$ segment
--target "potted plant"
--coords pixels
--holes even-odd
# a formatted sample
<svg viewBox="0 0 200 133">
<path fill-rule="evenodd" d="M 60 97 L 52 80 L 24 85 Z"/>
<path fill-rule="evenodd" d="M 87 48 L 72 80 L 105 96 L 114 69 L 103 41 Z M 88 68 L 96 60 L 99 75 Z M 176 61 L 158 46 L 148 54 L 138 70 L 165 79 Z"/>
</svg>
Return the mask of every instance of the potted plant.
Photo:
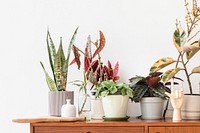
<svg viewBox="0 0 200 133">
<path fill-rule="evenodd" d="M 200 9 L 197 4 L 197 0 L 193 0 L 191 3 L 186 0 L 185 1 L 185 5 L 187 13 L 186 16 L 186 29 L 185 31 L 177 21 L 176 25 L 176 29 L 174 32 L 173 36 L 174 46 L 176 47 L 178 55 L 177 54 L 177 59 L 174 59 L 170 57 L 165 57 L 160 59 L 154 63 L 150 69 L 150 73 L 152 73 L 156 72 L 169 65 L 175 62 L 175 66 L 171 69 L 167 70 L 163 75 L 162 80 L 165 83 L 172 78 L 174 78 L 177 73 L 183 71 L 186 77 L 189 90 L 190 94 L 185 94 L 184 103 L 182 107 L 183 112 L 182 114 L 184 119 L 200 119 L 200 95 L 198 94 L 194 94 L 194 90 L 193 89 L 191 80 L 191 76 L 196 73 L 200 73 L 200 66 L 198 66 L 198 65 L 191 70 L 188 69 L 189 62 L 200 49 L 200 44 L 199 37 L 197 37 L 197 36 L 200 31 L 197 30 L 199 20 L 200 16 Z M 192 108 L 187 108 L 187 107 L 191 107 Z"/>
<path fill-rule="evenodd" d="M 56 53 L 56 48 L 49 32 L 48 30 L 47 33 L 47 39 L 46 37 L 47 43 L 47 47 L 49 59 L 49 62 L 51 67 L 53 78 L 51 78 L 49 74 L 47 72 L 42 62 L 40 62 L 45 74 L 46 80 L 48 86 L 50 91 L 49 94 L 49 115 L 56 116 L 60 116 L 61 114 L 61 109 L 62 105 L 66 103 L 66 98 L 71 99 L 71 100 L 73 104 L 73 92 L 71 91 L 66 91 L 66 86 L 67 82 L 68 72 L 69 59 L 71 51 L 72 44 L 74 43 L 75 37 L 77 33 L 78 29 L 77 27 L 71 39 L 69 46 L 68 45 L 67 57 L 65 57 L 65 56 L 62 44 L 62 38 L 60 38 L 60 44 L 58 49 Z"/>
<path fill-rule="evenodd" d="M 79 70 L 82 63 L 83 65 L 84 63 L 83 80 L 76 80 L 72 82 L 75 86 L 76 85 L 80 87 L 80 93 L 78 94 L 83 95 L 83 97 L 82 101 L 79 95 L 79 115 L 80 115 L 84 112 L 89 112 L 87 111 L 92 109 L 92 118 L 99 119 L 104 115 L 101 99 L 99 98 L 94 98 L 94 96 L 92 96 L 92 100 L 90 97 L 90 90 L 100 82 L 104 81 L 105 80 L 111 80 L 115 81 L 119 79 L 119 76 L 117 76 L 119 64 L 117 62 L 114 68 L 112 66 L 110 62 L 111 61 L 108 61 L 108 65 L 104 65 L 101 59 L 100 53 L 103 49 L 105 45 L 105 38 L 103 34 L 104 33 L 100 31 L 100 39 L 95 42 L 91 41 L 91 40 L 90 36 L 88 36 L 86 45 L 85 50 L 81 50 L 81 49 L 74 45 L 73 45 L 72 49 L 74 54 L 74 58 L 70 64 L 71 65 L 75 63 L 77 64 Z M 81 55 L 83 55 L 84 56 L 83 61 L 81 61 Z M 92 47 L 96 48 L 94 52 L 92 52 Z M 90 88 L 87 83 L 91 83 L 92 85 Z M 89 101 L 90 103 L 90 98 L 92 102 L 90 107 Z M 95 94 L 94 90 L 92 94 Z M 98 110 L 96 108 L 97 106 Z"/>
<path fill-rule="evenodd" d="M 157 72 L 153 73 L 152 73 L 146 77 L 138 76 L 134 77 L 130 79 L 130 86 L 134 93 L 135 94 L 132 100 L 137 103 L 138 102 L 140 102 L 142 117 L 144 119 L 162 119 L 162 115 L 164 107 L 164 101 L 167 97 L 168 96 L 164 93 L 166 92 L 170 92 L 170 89 L 164 85 L 161 81 L 161 74 L 163 73 Z"/>
<path fill-rule="evenodd" d="M 128 100 L 129 98 L 133 98 L 133 91 L 129 86 L 129 84 L 123 83 L 118 83 L 112 80 L 106 80 L 102 82 L 99 82 L 96 86 L 95 90 L 97 90 L 96 97 L 101 97 L 102 99 L 104 112 L 105 114 L 105 118 L 127 118 L 127 114 Z"/>
</svg>

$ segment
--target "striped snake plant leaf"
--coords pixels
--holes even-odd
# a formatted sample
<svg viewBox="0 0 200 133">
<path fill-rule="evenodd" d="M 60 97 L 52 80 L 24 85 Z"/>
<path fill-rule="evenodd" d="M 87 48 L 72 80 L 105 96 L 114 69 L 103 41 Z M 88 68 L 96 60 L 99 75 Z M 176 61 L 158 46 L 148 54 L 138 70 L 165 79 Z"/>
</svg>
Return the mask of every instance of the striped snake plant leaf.
<svg viewBox="0 0 200 133">
<path fill-rule="evenodd" d="M 192 69 L 192 73 L 200 73 L 200 65 Z"/>
<path fill-rule="evenodd" d="M 187 35 L 185 31 L 181 28 L 177 28 L 174 32 L 173 37 L 174 44 L 178 51 L 181 52 L 181 46 L 185 45 L 187 42 Z"/>
<path fill-rule="evenodd" d="M 54 81 L 49 75 L 46 71 L 42 62 L 40 62 L 41 65 L 44 71 L 46 79 L 47 84 L 51 92 L 52 91 L 57 91 L 57 89 L 56 85 Z"/>
<path fill-rule="evenodd" d="M 48 52 L 49 60 L 53 75 L 54 81 L 55 83 L 56 81 L 54 71 L 54 66 L 53 66 L 56 53 L 56 49 L 50 34 L 48 30 L 47 33 L 47 38 L 46 36 L 47 46 Z"/>
<path fill-rule="evenodd" d="M 59 91 L 64 91 L 66 88 L 66 81 L 65 77 L 66 78 L 63 73 L 63 67 L 65 63 L 65 58 L 62 46 L 62 42 L 61 40 L 59 48 L 56 54 L 54 62 L 54 70 L 55 76 L 57 87 Z M 65 71 L 64 72 L 65 74 Z"/>
<path fill-rule="evenodd" d="M 200 41 L 195 41 L 188 46 L 184 46 L 183 48 L 185 51 L 186 52 L 186 56 L 187 60 L 190 60 L 200 49 Z"/>
<path fill-rule="evenodd" d="M 69 63 L 70 55 L 72 48 L 73 43 L 74 45 L 75 38 L 77 34 L 78 28 L 79 28 L 78 26 L 73 34 L 72 39 L 71 37 L 70 43 L 68 47 L 66 60 L 65 63 L 67 64 L 64 64 L 64 68 L 63 69 L 65 70 L 66 74 L 65 73 L 66 77 L 68 76 L 68 69 Z M 66 79 L 66 84 L 67 82 L 67 78 Z"/>
<path fill-rule="evenodd" d="M 171 69 L 166 71 L 162 76 L 162 81 L 165 83 L 170 80 L 170 79 L 176 75 L 176 72 L 177 74 L 180 70 L 180 69 L 178 66 L 177 68 Z"/>
<path fill-rule="evenodd" d="M 161 69 L 177 61 L 169 57 L 165 57 L 163 58 L 162 58 L 157 61 L 152 65 L 150 69 L 150 73 L 152 73 L 156 72 Z"/>
</svg>

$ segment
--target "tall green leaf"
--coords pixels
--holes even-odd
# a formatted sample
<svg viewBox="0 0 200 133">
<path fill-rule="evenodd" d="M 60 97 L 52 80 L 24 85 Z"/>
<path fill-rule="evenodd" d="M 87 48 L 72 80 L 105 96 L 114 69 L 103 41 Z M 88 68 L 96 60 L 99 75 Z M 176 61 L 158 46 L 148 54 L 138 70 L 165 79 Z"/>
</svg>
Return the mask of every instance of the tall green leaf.
<svg viewBox="0 0 200 133">
<path fill-rule="evenodd" d="M 53 63 L 54 65 L 54 61 L 56 53 L 56 49 L 52 39 L 49 31 L 47 31 L 47 38 L 46 39 L 47 43 L 47 47 L 49 59 L 49 62 L 52 70 L 54 82 L 56 83 L 56 80 L 54 71 L 54 67 Z M 49 43 L 50 40 L 50 45 Z"/>
<path fill-rule="evenodd" d="M 63 51 L 62 42 L 63 41 L 60 41 L 60 45 L 55 57 L 54 64 L 54 70 L 56 81 L 57 87 L 59 91 L 64 91 L 66 88 L 66 80 L 63 73 L 63 67 L 65 63 L 65 56 Z"/>
<path fill-rule="evenodd" d="M 72 48 L 73 43 L 74 45 L 75 38 L 79 27 L 77 27 L 71 39 L 70 43 L 68 47 L 67 55 L 65 65 L 64 63 L 64 68 L 66 71 L 66 78 L 68 75 L 68 71 L 69 61 L 70 55 Z M 67 77 L 66 79 L 66 84 L 67 82 Z"/>
<path fill-rule="evenodd" d="M 46 71 L 42 62 L 40 62 L 41 65 L 44 71 L 46 79 L 47 84 L 51 92 L 52 91 L 57 91 L 56 85 L 53 79 L 51 79 L 51 78 L 47 72 Z"/>
</svg>

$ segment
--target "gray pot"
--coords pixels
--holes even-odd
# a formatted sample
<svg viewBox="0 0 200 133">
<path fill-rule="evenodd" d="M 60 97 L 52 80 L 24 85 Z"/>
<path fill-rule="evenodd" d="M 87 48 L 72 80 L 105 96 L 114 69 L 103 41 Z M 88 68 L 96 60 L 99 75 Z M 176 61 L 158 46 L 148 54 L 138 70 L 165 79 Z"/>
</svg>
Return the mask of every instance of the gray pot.
<svg viewBox="0 0 200 133">
<path fill-rule="evenodd" d="M 162 119 L 162 115 L 164 107 L 164 100 L 160 99 L 162 98 L 154 97 L 144 97 L 146 98 L 142 98 L 142 100 L 140 102 L 142 117 L 142 119 L 152 119 L 150 120 Z"/>
<path fill-rule="evenodd" d="M 61 109 L 62 105 L 66 104 L 66 99 L 71 99 L 71 104 L 74 104 L 74 92 L 72 91 L 50 91 L 49 94 L 49 101 L 48 99 L 49 105 L 49 115 L 52 116 L 61 116 Z"/>
</svg>

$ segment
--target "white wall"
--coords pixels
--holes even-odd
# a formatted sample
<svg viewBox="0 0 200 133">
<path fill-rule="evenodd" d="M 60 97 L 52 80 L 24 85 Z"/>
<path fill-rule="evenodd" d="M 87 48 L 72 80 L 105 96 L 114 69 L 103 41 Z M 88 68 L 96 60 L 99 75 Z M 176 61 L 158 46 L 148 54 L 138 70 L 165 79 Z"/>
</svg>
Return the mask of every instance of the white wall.
<svg viewBox="0 0 200 133">
<path fill-rule="evenodd" d="M 121 81 L 126 81 L 133 76 L 138 75 L 146 76 L 151 65 L 160 57 L 169 56 L 176 58 L 177 54 L 176 50 L 173 45 L 172 34 L 175 27 L 175 18 L 181 19 L 184 27 L 184 0 L 155 0 L 151 1 L 133 0 L 7 0 L 0 3 L 0 59 L 1 63 L 0 70 L 0 133 L 29 133 L 29 125 L 12 123 L 11 120 L 17 117 L 26 117 L 47 116 L 47 99 L 48 89 L 45 81 L 44 74 L 38 61 L 43 61 L 46 67 L 49 67 L 45 40 L 47 28 L 49 26 L 53 38 L 58 44 L 60 35 L 64 38 L 66 48 L 74 29 L 79 25 L 79 29 L 76 41 L 76 45 L 81 46 L 85 45 L 87 37 L 90 33 L 94 41 L 98 36 L 98 31 L 102 30 L 105 35 L 107 43 L 102 55 L 104 61 L 110 59 L 112 63 L 119 61 L 120 65 L 120 71 Z M 72 66 L 70 69 L 69 81 L 81 78 L 81 72 L 76 70 L 76 66 Z M 135 116 L 140 115 L 139 106 L 130 102 L 129 111 L 129 115 Z M 197 91 L 198 86 L 197 82 L 200 78 L 193 76 L 194 87 Z M 190 63 L 194 66 L 199 61 L 200 53 Z M 67 86 L 73 90 L 78 90 L 73 86 Z"/>
</svg>

